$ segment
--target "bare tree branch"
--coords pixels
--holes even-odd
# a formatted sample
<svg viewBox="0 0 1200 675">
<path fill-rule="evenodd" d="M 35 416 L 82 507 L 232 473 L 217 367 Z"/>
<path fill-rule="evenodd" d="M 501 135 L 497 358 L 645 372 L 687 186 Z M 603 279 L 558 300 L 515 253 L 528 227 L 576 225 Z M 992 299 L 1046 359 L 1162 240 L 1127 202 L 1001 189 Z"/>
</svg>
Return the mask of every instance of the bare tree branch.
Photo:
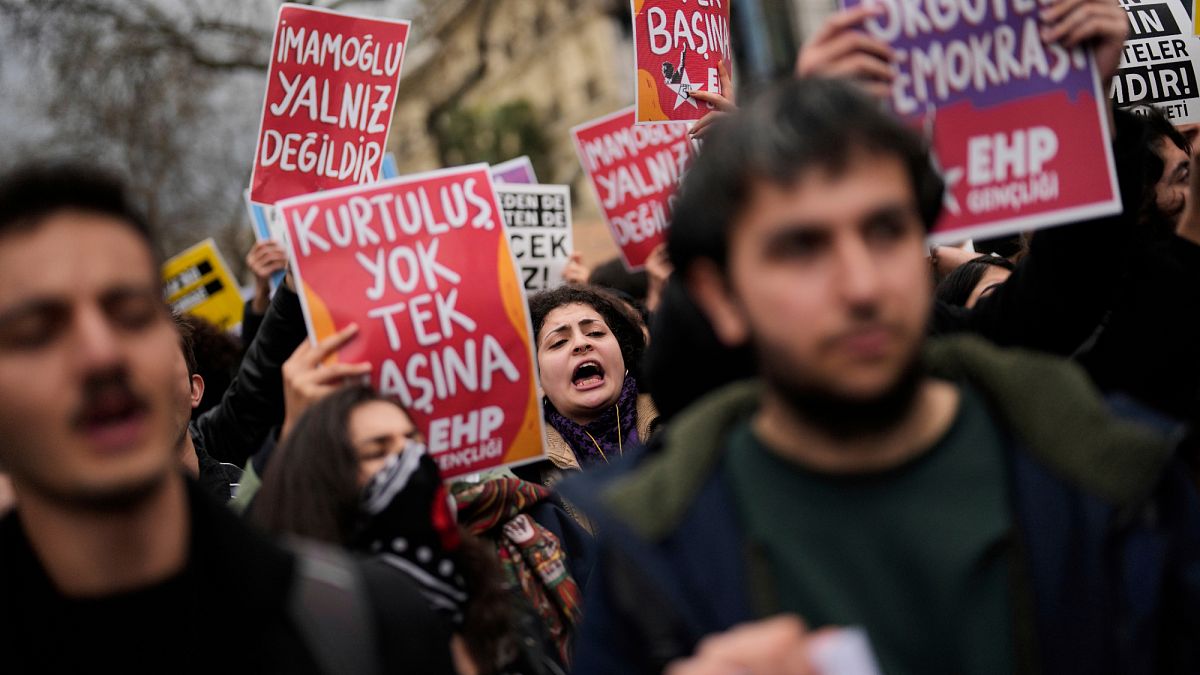
<svg viewBox="0 0 1200 675">
<path fill-rule="evenodd" d="M 41 23 L 44 30 L 52 30 L 57 21 L 67 16 L 111 21 L 114 33 L 134 36 L 187 56 L 198 67 L 216 71 L 265 70 L 268 63 L 268 52 L 271 30 L 208 19 L 196 20 L 187 32 L 182 28 L 178 19 L 169 16 L 153 3 L 140 2 L 115 5 L 83 0 L 51 0 L 41 3 L 23 2 L 19 0 L 0 0 L 0 13 L 23 20 L 26 24 Z M 203 43 L 226 37 L 226 53 L 220 53 Z M 131 11 L 131 7 L 142 11 Z"/>
</svg>

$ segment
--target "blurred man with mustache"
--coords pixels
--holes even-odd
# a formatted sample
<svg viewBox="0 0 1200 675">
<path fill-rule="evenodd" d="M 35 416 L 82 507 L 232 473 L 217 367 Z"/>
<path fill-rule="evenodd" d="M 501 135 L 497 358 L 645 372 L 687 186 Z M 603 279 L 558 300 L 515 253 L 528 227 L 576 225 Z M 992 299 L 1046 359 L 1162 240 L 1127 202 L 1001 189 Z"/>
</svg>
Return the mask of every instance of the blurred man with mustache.
<svg viewBox="0 0 1200 675">
<path fill-rule="evenodd" d="M 118 183 L 86 168 L 24 168 L 0 180 L 0 468 L 10 475 L 18 506 L 0 520 L 0 653 L 15 672 L 79 672 L 83 670 L 135 672 L 371 672 L 405 663 L 423 672 L 448 670 L 447 638 L 415 590 L 326 552 L 296 555 L 260 538 L 186 480 L 180 463 L 181 435 L 186 435 L 187 387 L 180 340 L 162 297 L 159 263 L 148 225 L 128 204 Z M 362 635 L 346 642 L 337 635 Z"/>
</svg>

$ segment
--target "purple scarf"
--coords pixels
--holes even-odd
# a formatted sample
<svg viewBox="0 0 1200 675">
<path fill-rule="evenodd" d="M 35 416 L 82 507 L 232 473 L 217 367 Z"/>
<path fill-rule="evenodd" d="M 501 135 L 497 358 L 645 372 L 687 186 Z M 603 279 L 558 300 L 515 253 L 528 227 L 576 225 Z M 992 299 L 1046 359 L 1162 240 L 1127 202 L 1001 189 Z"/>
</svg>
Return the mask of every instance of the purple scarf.
<svg viewBox="0 0 1200 675">
<path fill-rule="evenodd" d="M 605 463 L 613 461 L 621 455 L 623 447 L 629 447 L 639 442 L 637 431 L 637 384 L 633 377 L 626 375 L 616 405 L 605 410 L 597 419 L 586 425 L 580 425 L 570 420 L 557 411 L 547 398 L 544 404 L 545 420 L 561 434 L 575 454 L 582 468 Z M 618 409 L 620 435 L 624 437 L 618 440 Z"/>
</svg>

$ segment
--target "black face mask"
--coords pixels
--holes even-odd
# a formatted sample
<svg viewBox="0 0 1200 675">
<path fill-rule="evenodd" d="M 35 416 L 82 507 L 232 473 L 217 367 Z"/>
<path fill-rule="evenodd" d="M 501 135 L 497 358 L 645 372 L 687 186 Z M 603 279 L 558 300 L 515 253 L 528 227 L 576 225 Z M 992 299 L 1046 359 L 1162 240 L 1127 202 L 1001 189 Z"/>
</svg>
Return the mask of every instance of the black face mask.
<svg viewBox="0 0 1200 675">
<path fill-rule="evenodd" d="M 383 561 L 406 572 L 415 581 L 434 608 L 456 625 L 461 624 L 463 610 L 468 598 L 460 554 L 460 533 L 453 505 L 436 463 L 422 444 L 410 440 L 401 454 L 393 456 L 364 488 L 361 505 L 361 524 L 352 540 L 352 548 L 377 554 Z"/>
</svg>

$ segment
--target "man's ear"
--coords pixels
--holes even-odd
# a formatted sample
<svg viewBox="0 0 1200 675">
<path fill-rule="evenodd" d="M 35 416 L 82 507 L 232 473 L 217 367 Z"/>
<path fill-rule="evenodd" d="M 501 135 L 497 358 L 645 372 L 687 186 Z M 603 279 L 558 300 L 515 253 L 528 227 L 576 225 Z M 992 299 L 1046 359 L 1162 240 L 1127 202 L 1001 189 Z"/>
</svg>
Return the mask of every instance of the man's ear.
<svg viewBox="0 0 1200 675">
<path fill-rule="evenodd" d="M 191 384 L 191 407 L 194 409 L 198 407 L 203 397 L 205 386 L 203 378 L 199 374 L 194 374 L 190 376 Z"/>
<path fill-rule="evenodd" d="M 726 277 L 714 262 L 709 260 L 700 260 L 693 263 L 687 273 L 687 284 L 688 292 L 707 318 L 719 340 L 727 347 L 737 347 L 745 344 L 749 336 L 749 329 L 740 306 L 734 298 Z"/>
</svg>

